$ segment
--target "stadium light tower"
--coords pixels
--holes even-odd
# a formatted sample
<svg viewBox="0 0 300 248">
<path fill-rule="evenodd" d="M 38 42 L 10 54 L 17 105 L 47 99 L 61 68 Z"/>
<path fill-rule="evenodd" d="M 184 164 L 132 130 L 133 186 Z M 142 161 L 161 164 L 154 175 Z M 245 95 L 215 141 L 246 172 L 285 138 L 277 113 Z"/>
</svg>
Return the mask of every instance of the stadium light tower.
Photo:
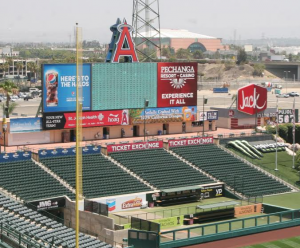
<svg viewBox="0 0 300 248">
<path fill-rule="evenodd" d="M 133 13 L 132 17 L 133 35 L 136 50 L 140 58 L 139 59 L 141 62 L 146 61 L 150 62 L 157 60 L 157 56 L 160 60 L 161 54 L 161 46 L 160 25 L 159 0 L 133 0 Z"/>
</svg>

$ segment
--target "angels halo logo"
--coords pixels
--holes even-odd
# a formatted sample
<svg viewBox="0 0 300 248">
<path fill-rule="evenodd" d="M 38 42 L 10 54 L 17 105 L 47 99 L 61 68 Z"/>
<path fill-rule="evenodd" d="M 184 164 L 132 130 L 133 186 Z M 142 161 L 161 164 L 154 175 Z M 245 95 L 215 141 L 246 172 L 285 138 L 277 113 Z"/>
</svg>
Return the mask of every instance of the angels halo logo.
<svg viewBox="0 0 300 248">
<path fill-rule="evenodd" d="M 98 118 L 101 122 L 103 120 L 104 116 L 101 112 L 98 116 Z"/>
<path fill-rule="evenodd" d="M 180 78 L 178 79 L 172 79 L 170 83 L 173 88 L 178 89 L 183 88 L 181 87 L 185 86 L 186 82 L 184 79 Z"/>
</svg>

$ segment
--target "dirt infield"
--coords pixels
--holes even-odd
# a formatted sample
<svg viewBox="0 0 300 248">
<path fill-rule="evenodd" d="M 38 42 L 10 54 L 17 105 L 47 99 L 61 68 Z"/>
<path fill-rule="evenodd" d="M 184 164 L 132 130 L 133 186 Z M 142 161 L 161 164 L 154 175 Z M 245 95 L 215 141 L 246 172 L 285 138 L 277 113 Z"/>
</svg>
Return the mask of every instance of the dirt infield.
<svg viewBox="0 0 300 248">
<path fill-rule="evenodd" d="M 297 227 L 287 228 L 286 228 L 273 231 L 265 232 L 257 234 L 249 235 L 236 238 L 227 239 L 208 243 L 189 246 L 185 246 L 185 248 L 238 248 L 251 245 L 259 244 L 261 243 L 273 241 L 281 239 L 289 238 L 300 235 L 300 226 Z"/>
</svg>

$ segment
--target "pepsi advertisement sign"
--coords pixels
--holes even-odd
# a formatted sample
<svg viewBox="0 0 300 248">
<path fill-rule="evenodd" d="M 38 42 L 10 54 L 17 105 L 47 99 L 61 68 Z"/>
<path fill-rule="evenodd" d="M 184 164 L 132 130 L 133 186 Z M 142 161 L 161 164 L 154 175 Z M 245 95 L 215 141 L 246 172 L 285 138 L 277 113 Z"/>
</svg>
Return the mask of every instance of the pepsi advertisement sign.
<svg viewBox="0 0 300 248">
<path fill-rule="evenodd" d="M 71 112 L 76 111 L 76 84 L 77 80 L 76 75 L 76 64 L 43 64 L 43 112 L 64 112 L 69 111 Z M 82 99 L 83 107 L 83 111 L 91 109 L 91 99 L 90 95 L 91 81 L 91 64 L 82 64 L 82 75 L 80 75 L 78 80 L 81 87 L 82 85 Z"/>
</svg>

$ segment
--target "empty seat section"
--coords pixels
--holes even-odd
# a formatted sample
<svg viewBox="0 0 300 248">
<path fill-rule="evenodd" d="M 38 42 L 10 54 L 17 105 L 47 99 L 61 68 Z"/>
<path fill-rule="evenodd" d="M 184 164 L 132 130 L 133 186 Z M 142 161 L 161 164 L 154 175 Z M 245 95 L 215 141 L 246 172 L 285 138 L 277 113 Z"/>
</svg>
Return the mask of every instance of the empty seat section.
<svg viewBox="0 0 300 248">
<path fill-rule="evenodd" d="M 266 195 L 286 192 L 291 191 L 291 189 L 270 177 L 229 154 L 215 145 L 201 145 L 203 146 L 198 146 L 176 147 L 171 150 L 176 153 L 208 173 L 232 187 L 237 191 L 245 195 L 252 196 Z"/>
<path fill-rule="evenodd" d="M 154 186 L 160 189 L 164 189 L 197 185 L 205 184 L 210 183 L 214 183 L 214 181 L 202 174 L 202 173 L 186 164 L 163 149 L 152 149 L 154 150 L 129 151 L 127 152 L 111 153 L 110 156 L 147 181 Z"/>
<path fill-rule="evenodd" d="M 75 248 L 75 232 L 72 228 L 68 228 L 57 222 L 44 216 L 37 212 L 32 210 L 13 200 L 7 197 L 0 193 L 0 222 L 3 225 L 7 225 L 11 231 L 22 233 L 32 238 L 33 246 L 29 245 L 25 246 L 27 247 L 55 247 L 53 246 L 48 245 L 53 242 L 57 245 L 56 247 L 64 247 Z M 98 248 L 102 247 L 109 247 L 113 248 L 114 247 L 108 244 L 90 236 L 80 233 L 79 238 L 79 243 L 80 247 Z M 17 233 L 13 233 L 15 234 L 8 237 L 13 240 L 17 237 L 18 239 Z M 20 215 L 20 209 L 21 209 L 28 214 Z"/>
<path fill-rule="evenodd" d="M 37 165 L 31 160 L 25 160 L 27 161 L 10 162 L 4 163 L 0 163 L 0 187 L 1 187 L 21 198 L 26 201 L 30 201 L 38 199 L 42 199 L 59 196 L 66 195 L 72 199 L 74 199 L 74 194 L 68 189 L 61 184 L 54 178 Z"/>
<path fill-rule="evenodd" d="M 82 171 L 83 169 L 83 193 L 85 197 L 90 198 L 102 197 L 106 196 L 126 194 L 149 191 L 151 191 L 151 188 L 141 182 L 104 157 L 100 154 L 83 155 Z M 59 157 L 45 158 L 41 159 L 41 162 L 66 181 L 73 187 L 75 188 L 75 156 L 63 156 Z"/>
</svg>

